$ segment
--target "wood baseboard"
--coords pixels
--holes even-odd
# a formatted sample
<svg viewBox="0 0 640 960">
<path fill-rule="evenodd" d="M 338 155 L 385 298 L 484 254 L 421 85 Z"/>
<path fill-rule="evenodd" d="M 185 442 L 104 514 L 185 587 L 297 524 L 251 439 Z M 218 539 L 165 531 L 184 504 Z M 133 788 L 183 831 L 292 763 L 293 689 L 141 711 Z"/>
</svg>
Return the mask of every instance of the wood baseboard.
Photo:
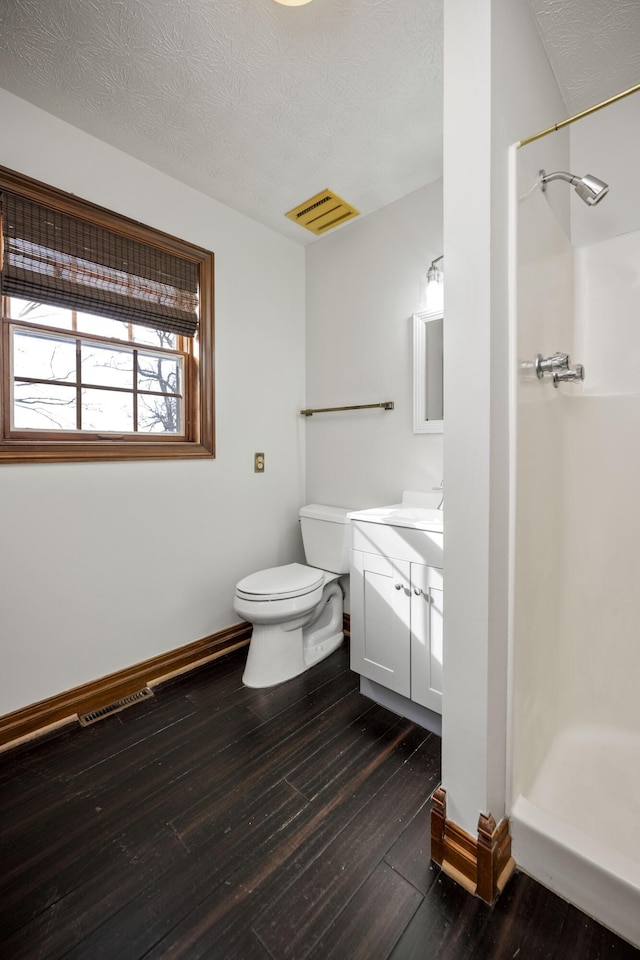
<svg viewBox="0 0 640 960">
<path fill-rule="evenodd" d="M 11 748 L 26 740 L 30 740 L 77 720 L 78 715 L 90 713 L 136 692 L 145 686 L 155 686 L 183 673 L 194 669 L 248 644 L 251 636 L 251 624 L 242 622 L 211 635 L 137 664 L 0 717 L 0 751 Z M 350 615 L 346 612 L 343 616 L 344 635 L 350 637 Z"/>
<path fill-rule="evenodd" d="M 211 635 L 160 655 L 0 717 L 0 749 L 8 749 L 27 739 L 31 739 L 66 723 L 76 721 L 78 716 L 106 706 L 147 686 L 154 686 L 180 674 L 194 669 L 248 644 L 251 636 L 251 624 L 242 622 Z"/>
<path fill-rule="evenodd" d="M 450 876 L 471 893 L 491 905 L 504 888 L 515 867 L 515 862 L 511 856 L 511 842 L 508 817 L 497 824 L 491 814 L 480 814 L 477 840 L 446 817 L 446 791 L 440 786 L 433 795 L 431 818 L 431 857 Z"/>
</svg>

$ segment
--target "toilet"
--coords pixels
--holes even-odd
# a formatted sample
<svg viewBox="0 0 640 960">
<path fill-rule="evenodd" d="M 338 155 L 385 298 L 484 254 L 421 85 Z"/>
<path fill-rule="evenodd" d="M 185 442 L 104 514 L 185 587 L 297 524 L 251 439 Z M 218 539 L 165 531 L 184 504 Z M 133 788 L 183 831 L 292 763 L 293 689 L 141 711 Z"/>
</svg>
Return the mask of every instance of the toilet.
<svg viewBox="0 0 640 960">
<path fill-rule="evenodd" d="M 350 536 L 349 509 L 313 504 L 301 508 L 299 514 L 303 542 L 307 564 L 292 563 L 259 571 L 240 580 L 237 585 L 233 605 L 235 612 L 253 627 L 243 679 L 245 686 L 256 688 L 268 687 L 288 680 L 302 673 L 337 649 L 343 641 L 343 591 L 338 578 L 349 572 Z"/>
</svg>

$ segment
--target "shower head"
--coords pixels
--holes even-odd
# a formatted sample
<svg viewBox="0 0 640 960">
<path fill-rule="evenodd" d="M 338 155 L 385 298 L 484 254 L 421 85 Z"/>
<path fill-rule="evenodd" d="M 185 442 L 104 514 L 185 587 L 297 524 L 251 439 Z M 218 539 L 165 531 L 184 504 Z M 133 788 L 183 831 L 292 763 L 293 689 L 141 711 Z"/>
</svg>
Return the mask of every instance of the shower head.
<svg viewBox="0 0 640 960">
<path fill-rule="evenodd" d="M 583 177 L 578 177 L 569 173 L 560 171 L 548 174 L 544 170 L 540 170 L 540 182 L 544 191 L 548 182 L 555 180 L 562 180 L 574 185 L 577 195 L 586 203 L 591 207 L 596 204 L 608 194 L 609 187 L 606 183 L 591 174 L 587 174 Z"/>
</svg>

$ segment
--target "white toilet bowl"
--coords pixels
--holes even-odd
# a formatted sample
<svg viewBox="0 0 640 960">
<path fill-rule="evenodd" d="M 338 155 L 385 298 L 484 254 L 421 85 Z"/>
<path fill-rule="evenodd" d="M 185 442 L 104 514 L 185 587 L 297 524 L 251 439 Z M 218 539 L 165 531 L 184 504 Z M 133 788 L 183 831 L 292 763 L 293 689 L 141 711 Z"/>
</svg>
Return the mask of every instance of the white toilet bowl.
<svg viewBox="0 0 640 960">
<path fill-rule="evenodd" d="M 253 627 L 243 679 L 245 685 L 256 688 L 272 686 L 297 676 L 338 648 L 343 640 L 343 589 L 337 580 L 349 570 L 349 509 L 312 505 L 301 508 L 300 517 L 307 560 L 316 565 L 293 563 L 260 571 L 242 579 L 237 585 L 233 605 L 235 612 Z M 322 564 L 322 560 L 336 569 L 328 570 Z"/>
<path fill-rule="evenodd" d="M 337 649 L 343 641 L 343 592 L 338 582 L 338 574 L 295 563 L 254 573 L 238 583 L 234 600 L 234 609 L 238 615 L 252 624 L 253 630 L 243 678 L 244 685 L 257 688 L 271 686 L 295 677 Z"/>
</svg>

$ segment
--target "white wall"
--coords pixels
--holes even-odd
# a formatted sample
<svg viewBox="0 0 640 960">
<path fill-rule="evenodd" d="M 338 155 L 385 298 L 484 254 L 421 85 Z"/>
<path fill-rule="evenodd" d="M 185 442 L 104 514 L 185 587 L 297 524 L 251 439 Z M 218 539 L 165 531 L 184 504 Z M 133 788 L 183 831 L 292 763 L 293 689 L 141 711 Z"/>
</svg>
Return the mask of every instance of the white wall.
<svg viewBox="0 0 640 960">
<path fill-rule="evenodd" d="M 394 411 L 372 410 L 315 415 L 307 423 L 307 499 L 360 509 L 399 501 L 403 489 L 429 490 L 442 480 L 442 434 L 413 434 L 412 341 L 412 314 L 419 309 L 428 264 L 442 252 L 442 181 L 437 181 L 347 226 L 307 247 L 307 407 L 324 407 L 394 401 Z"/>
<path fill-rule="evenodd" d="M 640 669 L 640 646 L 637 639 L 640 613 L 638 546 L 640 539 L 640 517 L 637 506 L 640 483 L 640 457 L 637 440 L 640 417 L 640 387 L 635 395 L 606 396 L 586 395 L 566 399 L 564 448 L 565 464 L 562 493 L 565 545 L 559 627 L 562 639 L 560 650 L 560 673 L 562 688 L 560 726 L 584 722 L 639 733 L 638 688 Z M 632 791 L 624 798 L 631 804 Z"/>
<path fill-rule="evenodd" d="M 640 669 L 640 645 L 638 641 L 640 598 L 638 592 L 640 525 L 637 497 L 640 486 L 640 454 L 637 440 L 640 417 L 640 330 L 638 325 L 640 288 L 640 210 L 636 209 L 635 231 L 576 248 L 576 298 L 575 303 L 576 355 L 585 365 L 585 386 L 574 389 L 566 402 L 563 445 L 565 461 L 562 496 L 566 540 L 562 603 L 559 613 L 562 642 L 563 723 L 589 722 L 640 731 L 636 684 Z M 620 193 L 634 195 L 632 178 L 614 180 Z M 631 226 L 629 214 L 621 210 L 616 222 Z"/>
<path fill-rule="evenodd" d="M 0 90 L 1 164 L 215 251 L 217 458 L 199 462 L 0 465 L 0 599 L 2 643 L 0 713 L 4 713 L 200 638 L 238 621 L 231 607 L 236 579 L 258 568 L 300 558 L 297 511 L 304 498 L 304 430 L 297 413 L 304 401 L 304 249 L 271 231 L 7 93 Z M 253 452 L 266 452 L 265 475 L 253 474 Z"/>
<path fill-rule="evenodd" d="M 445 343 L 445 483 L 447 490 L 445 521 L 445 657 L 443 709 L 443 785 L 447 791 L 447 816 L 472 834 L 476 832 L 479 812 L 490 812 L 499 820 L 505 808 L 508 539 L 508 478 L 507 169 L 508 146 L 566 115 L 526 0 L 445 0 L 444 248 L 447 276 Z"/>
<path fill-rule="evenodd" d="M 520 203 L 518 210 L 517 340 L 518 375 L 517 388 L 517 443 L 515 504 L 515 548 L 513 670 L 512 797 L 527 793 L 556 733 L 560 719 L 562 690 L 560 613 L 564 556 L 562 488 L 565 458 L 563 421 L 566 401 L 565 389 L 555 389 L 550 379 L 538 380 L 532 365 L 537 353 L 547 357 L 559 350 L 572 353 L 574 295 L 572 246 L 550 205 L 550 193 L 537 190 Z M 532 177 L 528 147 L 517 154 L 518 196 L 526 196 Z"/>
<path fill-rule="evenodd" d="M 584 386 L 584 394 L 611 395 L 638 394 L 640 390 L 640 325 L 638 321 L 640 298 L 640 229 L 582 247 L 578 247 L 575 254 L 576 266 L 576 356 L 584 365 L 587 375 Z M 640 212 L 636 223 L 640 225 Z"/>
<path fill-rule="evenodd" d="M 522 868 L 632 942 L 638 942 L 638 846 L 633 840 L 638 811 L 637 755 L 640 726 L 636 680 L 640 672 L 638 572 L 640 457 L 637 440 L 640 417 L 640 336 L 637 323 L 640 292 L 640 206 L 635 185 L 636 167 L 627 150 L 639 152 L 629 128 L 631 110 L 614 106 L 574 125 L 570 134 L 572 172 L 597 174 L 610 182 L 612 192 L 595 208 L 586 208 L 570 189 L 573 247 L 547 205 L 552 193 L 531 195 L 519 209 L 518 314 L 518 354 L 521 359 L 560 348 L 585 365 L 585 383 L 553 386 L 522 377 L 518 386 L 518 457 L 513 709 L 513 816 L 514 854 Z M 601 791 L 589 789 L 595 769 L 615 803 L 615 818 L 602 836 Z M 521 166 L 530 159 L 528 146 L 518 156 Z"/>
<path fill-rule="evenodd" d="M 580 202 L 572 205 L 571 222 L 572 241 L 576 247 L 590 244 L 640 229 L 640 190 L 638 186 L 638 158 L 640 154 L 640 93 L 636 93 L 571 125 L 571 172 L 581 176 L 589 172 L 610 184 L 609 194 L 593 209 Z"/>
<path fill-rule="evenodd" d="M 640 334 L 637 321 L 640 284 L 640 204 L 634 184 L 639 147 L 640 98 L 631 98 L 581 121 L 571 128 L 569 169 L 577 173 L 593 172 L 610 182 L 611 192 L 597 207 L 587 208 L 566 185 L 558 184 L 570 198 L 572 245 L 550 208 L 554 191 L 532 194 L 519 207 L 518 314 L 518 357 L 524 361 L 562 349 L 585 366 L 585 383 L 558 389 L 522 377 L 519 385 L 515 635 L 514 652 L 514 796 L 528 791 L 554 738 L 564 727 L 582 722 L 638 730 L 640 725 L 633 682 L 640 668 L 637 632 L 640 603 L 636 598 L 640 520 L 634 503 L 640 479 L 640 463 L 635 436 L 640 408 Z M 548 165 L 544 154 L 556 137 L 539 142 L 535 158 L 529 145 L 519 153 L 520 195 L 531 180 L 532 168 Z"/>
<path fill-rule="evenodd" d="M 567 403 L 564 445 L 566 461 L 563 494 L 567 540 L 563 600 L 559 618 L 562 632 L 563 719 L 565 723 L 591 722 L 638 731 L 640 727 L 635 680 L 640 672 L 638 569 L 638 544 L 640 540 L 640 514 L 636 506 L 640 481 L 640 459 L 637 436 L 640 413 L 640 197 L 637 180 L 640 151 L 640 96 L 635 94 L 574 124 L 571 130 L 571 162 L 576 171 L 595 173 L 610 184 L 609 195 L 592 210 L 577 202 L 572 210 L 572 235 L 575 248 L 575 353 L 585 367 L 585 383 Z"/>
</svg>

